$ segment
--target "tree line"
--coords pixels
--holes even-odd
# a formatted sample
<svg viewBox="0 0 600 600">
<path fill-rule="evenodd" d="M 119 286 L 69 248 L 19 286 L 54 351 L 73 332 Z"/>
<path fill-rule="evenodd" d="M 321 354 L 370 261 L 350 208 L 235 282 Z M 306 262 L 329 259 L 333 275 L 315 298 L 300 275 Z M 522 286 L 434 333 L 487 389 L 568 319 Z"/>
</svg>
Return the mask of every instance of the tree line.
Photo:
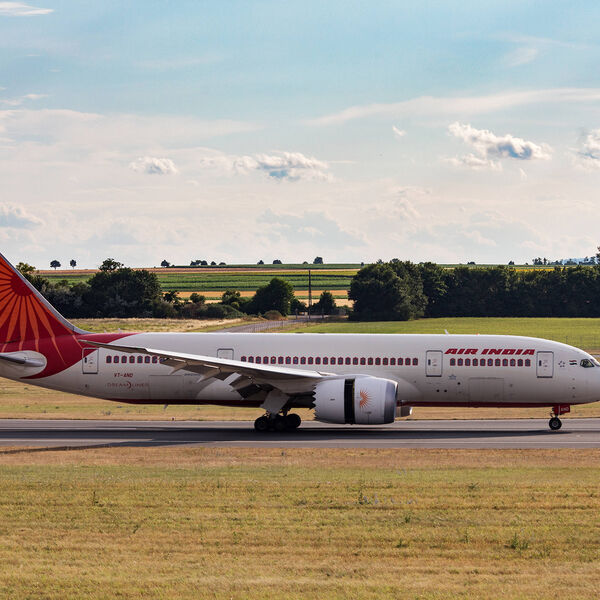
<svg viewBox="0 0 600 600">
<path fill-rule="evenodd" d="M 426 317 L 600 317 L 600 266 L 555 267 L 550 270 L 518 270 L 509 266 L 444 268 L 431 262 L 418 264 L 394 259 L 388 263 L 372 264 L 361 269 L 351 282 L 349 298 L 355 302 L 351 318 L 358 320 L 404 320 Z"/>
<path fill-rule="evenodd" d="M 264 315 L 273 318 L 307 310 L 306 304 L 295 297 L 292 284 L 276 276 L 266 285 L 258 288 L 252 297 L 243 297 L 238 290 L 226 290 L 222 295 L 220 302 L 206 303 L 206 296 L 193 292 L 188 299 L 182 299 L 177 291 L 163 292 L 156 274 L 144 269 L 131 269 L 109 257 L 103 262 L 98 271 L 87 282 L 69 283 L 66 279 L 54 283 L 38 273 L 34 267 L 26 263 L 18 263 L 17 268 L 46 298 L 66 318 L 104 318 L 108 317 L 123 318 L 135 317 L 180 318 L 235 318 L 247 315 Z M 331 292 L 323 292 L 313 308 L 316 314 L 331 314 L 335 309 L 335 301 Z"/>
</svg>

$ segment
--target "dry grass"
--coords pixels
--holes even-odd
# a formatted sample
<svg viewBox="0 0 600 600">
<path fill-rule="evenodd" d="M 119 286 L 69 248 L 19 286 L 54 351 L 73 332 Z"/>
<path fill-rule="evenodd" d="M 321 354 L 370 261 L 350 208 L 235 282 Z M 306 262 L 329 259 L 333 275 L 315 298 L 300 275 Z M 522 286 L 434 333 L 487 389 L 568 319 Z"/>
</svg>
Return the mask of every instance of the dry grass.
<svg viewBox="0 0 600 600">
<path fill-rule="evenodd" d="M 600 569 L 600 536 L 598 531 L 600 451 L 546 451 L 336 450 L 113 448 L 105 449 L 0 454 L 0 502 L 2 509 L 0 556 L 0 597 L 13 599 L 126 598 L 436 598 L 597 598 Z"/>
</svg>

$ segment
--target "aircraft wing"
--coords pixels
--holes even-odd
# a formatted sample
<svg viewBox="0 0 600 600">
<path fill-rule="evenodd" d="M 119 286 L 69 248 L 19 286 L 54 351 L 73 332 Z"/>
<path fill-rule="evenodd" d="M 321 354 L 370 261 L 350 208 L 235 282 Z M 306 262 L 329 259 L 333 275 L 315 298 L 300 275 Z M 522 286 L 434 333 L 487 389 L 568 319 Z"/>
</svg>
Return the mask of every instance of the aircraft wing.
<svg viewBox="0 0 600 600">
<path fill-rule="evenodd" d="M 335 374 L 310 370 L 303 370 L 273 365 L 265 365 L 215 357 L 169 351 L 158 349 L 86 341 L 87 344 L 120 352 L 156 356 L 161 359 L 161 363 L 173 367 L 173 371 L 184 370 L 198 373 L 204 379 L 214 378 L 224 380 L 228 379 L 227 383 L 238 391 L 251 385 L 280 389 L 284 394 L 302 394 L 311 393 L 316 383 L 327 377 L 335 376 Z M 231 377 L 238 374 L 237 378 Z"/>
</svg>

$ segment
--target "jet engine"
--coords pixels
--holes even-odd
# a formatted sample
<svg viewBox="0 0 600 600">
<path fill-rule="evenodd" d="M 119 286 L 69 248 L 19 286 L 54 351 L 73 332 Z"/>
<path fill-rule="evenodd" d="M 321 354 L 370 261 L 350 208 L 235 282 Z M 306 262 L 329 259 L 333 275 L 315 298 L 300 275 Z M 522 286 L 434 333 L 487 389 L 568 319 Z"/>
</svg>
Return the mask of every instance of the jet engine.
<svg viewBox="0 0 600 600">
<path fill-rule="evenodd" d="M 326 380 L 317 384 L 314 391 L 314 398 L 315 418 L 320 421 L 344 424 L 381 424 L 394 422 L 395 415 L 397 390 L 397 383 L 388 379 L 365 376 Z"/>
</svg>

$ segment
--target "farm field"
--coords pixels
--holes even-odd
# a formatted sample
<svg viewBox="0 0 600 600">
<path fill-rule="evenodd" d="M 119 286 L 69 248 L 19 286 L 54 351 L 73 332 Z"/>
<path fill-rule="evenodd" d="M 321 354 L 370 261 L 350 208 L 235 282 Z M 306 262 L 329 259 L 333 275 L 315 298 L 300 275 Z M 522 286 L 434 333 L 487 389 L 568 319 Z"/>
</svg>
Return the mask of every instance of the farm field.
<svg viewBox="0 0 600 600">
<path fill-rule="evenodd" d="M 598 537 L 600 454 L 599 450 L 455 450 L 450 453 L 444 450 L 230 449 L 148 448 L 112 448 L 41 452 L 0 450 L 0 500 L 4 514 L 0 552 L 0 596 L 13 599 L 198 598 L 299 598 L 434 598 L 438 599 L 473 598 L 597 598 L 600 544 Z"/>
<path fill-rule="evenodd" d="M 262 414 L 260 409 L 205 406 L 193 406 L 131 405 L 48 390 L 0 378 L 0 418 L 65 419 L 134 419 L 219 420 L 253 420 Z M 390 333 L 443 333 L 445 327 L 453 333 L 499 333 L 524 334 L 555 339 L 563 335 L 591 336 L 590 341 L 600 339 L 600 323 L 600 319 L 462 319 L 435 319 L 406 322 L 380 323 L 353 323 L 343 322 L 320 325 L 306 325 L 297 330 L 301 332 L 319 332 L 324 330 L 333 332 Z M 224 325 L 236 324 L 234 320 L 223 322 L 167 319 L 74 319 L 76 325 L 89 331 L 216 331 Z M 470 408 L 416 407 L 410 419 L 464 419 L 547 418 L 548 408 Z M 600 417 L 600 402 L 576 407 L 565 418 Z M 303 420 L 312 419 L 312 411 L 299 411 Z"/>
</svg>

